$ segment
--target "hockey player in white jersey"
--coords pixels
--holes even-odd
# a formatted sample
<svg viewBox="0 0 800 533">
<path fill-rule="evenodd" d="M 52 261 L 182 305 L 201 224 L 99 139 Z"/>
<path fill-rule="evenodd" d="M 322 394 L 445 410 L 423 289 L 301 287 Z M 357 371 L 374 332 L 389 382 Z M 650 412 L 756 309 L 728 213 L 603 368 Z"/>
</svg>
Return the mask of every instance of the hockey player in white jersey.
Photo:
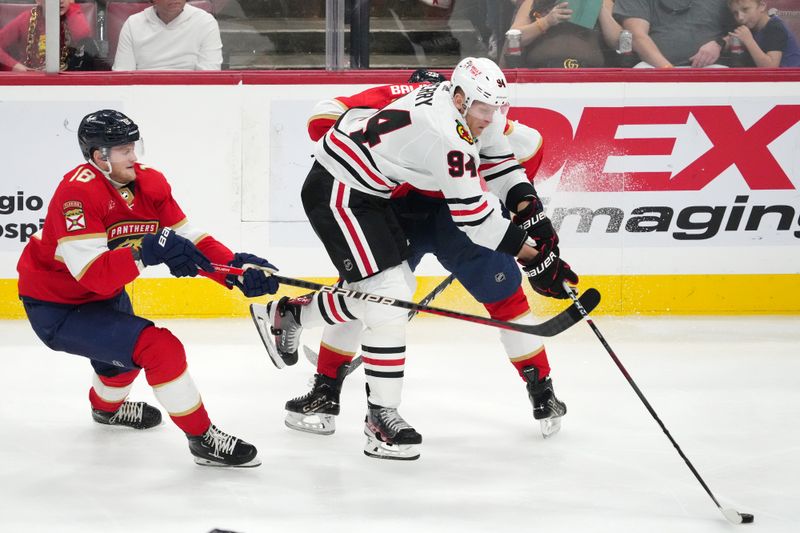
<svg viewBox="0 0 800 533">
<path fill-rule="evenodd" d="M 394 191 L 392 205 L 398 215 L 410 248 L 409 265 L 413 271 L 424 255 L 433 254 L 442 266 L 455 277 L 469 294 L 483 305 L 491 318 L 526 324 L 533 323 L 530 307 L 522 286 L 522 278 L 519 267 L 513 256 L 476 245 L 454 224 L 445 200 L 411 189 Z M 325 326 L 317 354 L 304 347 L 304 351 L 316 366 L 310 391 L 287 400 L 285 423 L 290 429 L 328 436 L 335 432 L 336 418 L 340 412 L 340 394 L 345 376 L 362 363 L 363 357 L 354 358 L 360 348 L 361 324 L 360 321 Z M 548 354 L 542 339 L 531 335 L 500 329 L 499 336 L 503 349 L 512 367 L 524 383 L 534 419 L 539 421 L 544 438 L 550 438 L 560 430 L 562 418 L 567 412 L 567 405 L 557 398 L 554 391 Z M 309 138 L 318 141 L 346 110 L 357 107 L 380 109 L 414 89 L 421 83 L 440 83 L 447 80 L 440 73 L 419 69 L 413 73 L 407 84 L 393 84 L 373 87 L 349 96 L 338 96 L 318 102 L 307 123 Z M 529 181 L 533 182 L 542 159 L 543 139 L 539 132 L 521 123 L 507 120 L 503 133 L 507 138 L 517 160 L 524 169 Z M 548 219 L 543 218 L 529 235 L 537 241 L 552 243 L 558 239 Z"/>
<path fill-rule="evenodd" d="M 527 220 L 541 212 L 541 204 L 502 134 L 508 102 L 508 89 L 503 74 L 491 60 L 467 58 L 457 66 L 451 83 L 420 87 L 380 110 L 347 110 L 316 147 L 316 161 L 304 184 L 302 196 L 307 215 L 344 281 L 346 287 L 406 300 L 412 296 L 415 282 L 406 262 L 406 241 L 387 199 L 403 185 L 445 197 L 453 220 L 476 244 L 516 256 L 544 290 L 560 296 L 562 280 L 578 280 L 566 264 L 559 259 L 557 247 L 537 250 L 525 230 L 504 219 L 483 194 L 480 176 L 509 210 Z M 400 309 L 345 300 L 327 295 L 314 295 L 310 300 L 270 302 L 263 310 L 254 305 L 253 316 L 265 337 L 275 336 L 265 344 L 278 365 L 295 363 L 298 329 L 359 318 L 363 322 L 362 349 L 367 377 L 368 403 L 365 432 L 369 438 L 364 452 L 371 456 L 404 459 L 417 459 L 421 435 L 397 414 L 404 367 L 406 313 Z M 287 360 L 277 361 L 283 353 Z"/>
</svg>

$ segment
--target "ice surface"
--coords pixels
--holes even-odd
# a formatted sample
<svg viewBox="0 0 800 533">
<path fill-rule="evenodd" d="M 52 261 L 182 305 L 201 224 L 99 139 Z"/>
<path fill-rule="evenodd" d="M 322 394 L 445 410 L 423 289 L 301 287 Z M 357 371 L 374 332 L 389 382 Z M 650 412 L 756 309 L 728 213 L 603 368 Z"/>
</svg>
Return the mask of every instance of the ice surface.
<svg viewBox="0 0 800 533">
<path fill-rule="evenodd" d="M 280 372 L 270 363 L 249 319 L 158 321 L 185 342 L 193 376 L 215 424 L 257 445 L 264 465 L 255 469 L 227 470 L 194 466 L 184 436 L 169 422 L 147 432 L 101 426 L 91 421 L 87 397 L 92 368 L 82 358 L 49 351 L 37 340 L 25 321 L 0 321 L 0 531 L 202 533 L 218 528 L 242 532 L 519 532 L 733 532 L 585 324 L 547 341 L 556 392 L 569 408 L 559 435 L 544 441 L 531 414 L 523 382 L 513 373 L 493 328 L 441 318 L 423 318 L 410 324 L 403 416 L 423 434 L 422 457 L 413 463 L 373 460 L 363 455 L 364 377 L 361 368 L 347 379 L 336 434 L 326 437 L 292 431 L 283 425 L 283 402 L 306 391 L 312 368 L 305 360 Z M 766 532 L 796 532 L 800 521 L 800 317 L 613 318 L 600 316 L 595 321 L 655 409 L 723 506 L 755 514 L 756 523 L 742 528 Z M 141 375 L 130 398 L 154 402 L 152 393 Z M 314 347 L 319 330 L 304 332 L 304 341 Z"/>
</svg>

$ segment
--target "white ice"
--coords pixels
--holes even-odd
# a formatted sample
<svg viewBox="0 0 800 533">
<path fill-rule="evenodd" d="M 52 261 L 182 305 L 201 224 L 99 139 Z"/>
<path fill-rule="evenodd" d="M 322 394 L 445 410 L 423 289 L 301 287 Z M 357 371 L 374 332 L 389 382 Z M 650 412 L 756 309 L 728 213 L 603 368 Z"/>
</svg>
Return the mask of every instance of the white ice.
<svg viewBox="0 0 800 533">
<path fill-rule="evenodd" d="M 184 436 L 169 421 L 147 432 L 101 426 L 91 421 L 87 397 L 91 372 L 86 360 L 48 350 L 37 340 L 25 321 L 0 321 L 0 531 L 202 533 L 218 528 L 241 532 L 570 532 L 728 532 L 738 530 L 787 533 L 800 531 L 800 317 L 599 318 L 596 323 L 685 453 L 723 506 L 755 514 L 754 525 L 733 526 L 727 523 L 585 323 L 547 342 L 556 391 L 569 407 L 560 434 L 545 441 L 533 419 L 523 384 L 505 358 L 493 328 L 440 318 L 417 319 L 410 325 L 403 416 L 425 436 L 418 462 L 373 460 L 363 455 L 364 377 L 359 370 L 346 383 L 336 435 L 324 437 L 291 431 L 283 425 L 283 402 L 306 391 L 312 368 L 305 360 L 280 372 L 269 363 L 249 320 L 161 320 L 157 324 L 170 328 L 186 345 L 192 373 L 215 424 L 257 445 L 264 465 L 254 469 L 213 469 L 193 464 Z M 141 375 L 130 398 L 155 401 Z M 307 331 L 303 340 L 314 347 L 320 331 Z"/>
</svg>

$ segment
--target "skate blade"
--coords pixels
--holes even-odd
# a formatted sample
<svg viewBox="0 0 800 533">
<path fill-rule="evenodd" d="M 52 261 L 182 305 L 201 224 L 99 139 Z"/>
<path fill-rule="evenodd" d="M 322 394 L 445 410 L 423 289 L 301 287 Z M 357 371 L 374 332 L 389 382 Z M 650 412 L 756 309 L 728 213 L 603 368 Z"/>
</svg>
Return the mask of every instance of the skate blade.
<svg viewBox="0 0 800 533">
<path fill-rule="evenodd" d="M 543 437 L 546 439 L 551 437 L 559 432 L 561 428 L 561 417 L 555 417 L 557 418 L 552 418 L 540 420 L 540 427 Z"/>
<path fill-rule="evenodd" d="M 204 466 L 212 467 L 231 468 L 251 468 L 260 466 L 262 464 L 261 460 L 257 457 L 246 463 L 236 465 L 223 463 L 222 462 L 214 461 L 203 458 L 198 457 L 194 457 L 194 460 L 197 465 Z"/>
<path fill-rule="evenodd" d="M 308 361 L 316 368 L 318 361 L 319 357 L 318 353 L 309 347 L 304 344 L 302 348 L 305 356 Z"/>
<path fill-rule="evenodd" d="M 375 458 L 393 460 L 405 460 L 407 461 L 419 459 L 420 455 L 416 445 L 405 445 L 391 444 L 383 442 L 371 435 L 367 435 L 367 442 L 364 448 L 364 454 L 370 457 Z"/>
<path fill-rule="evenodd" d="M 321 435 L 332 435 L 335 431 L 335 415 L 323 414 L 315 414 L 307 415 L 288 411 L 284 421 L 286 426 L 294 430 Z"/>
<path fill-rule="evenodd" d="M 286 364 L 278 352 L 274 337 L 272 334 L 265 306 L 257 304 L 250 304 L 250 313 L 255 326 L 269 357 L 275 366 L 279 369 L 285 368 Z"/>
</svg>

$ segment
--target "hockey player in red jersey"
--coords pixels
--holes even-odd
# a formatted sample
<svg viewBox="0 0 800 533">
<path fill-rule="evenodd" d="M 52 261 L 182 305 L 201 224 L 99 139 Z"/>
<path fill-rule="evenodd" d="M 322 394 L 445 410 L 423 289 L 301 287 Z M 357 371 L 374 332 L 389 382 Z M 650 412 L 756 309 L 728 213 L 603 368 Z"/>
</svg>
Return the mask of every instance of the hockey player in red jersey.
<svg viewBox="0 0 800 533">
<path fill-rule="evenodd" d="M 34 332 L 49 348 L 90 358 L 95 373 L 89 395 L 93 418 L 97 423 L 145 429 L 161 424 L 161 411 L 145 403 L 127 401 L 127 396 L 141 368 L 158 399 L 176 425 L 185 433 L 195 462 L 200 465 L 249 467 L 261 464 L 254 446 L 213 426 L 188 369 L 183 344 L 170 332 L 135 314 L 123 286 L 133 281 L 148 266 L 164 263 L 175 277 L 196 276 L 199 272 L 228 288 L 237 287 L 248 297 L 276 293 L 278 282 L 253 268 L 240 277 L 215 274 L 210 261 L 242 267 L 249 264 L 275 268 L 267 261 L 252 254 L 234 253 L 212 237 L 192 226 L 173 197 L 164 175 L 137 162 L 136 147 L 140 138 L 138 126 L 119 111 L 101 110 L 85 116 L 78 129 L 78 141 L 86 162 L 69 171 L 59 184 L 50 203 L 42 231 L 31 239 L 18 261 L 19 294 Z"/>
<path fill-rule="evenodd" d="M 496 318 L 531 322 L 529 307 L 519 284 L 519 271 L 511 258 L 515 254 L 524 265 L 534 289 L 549 296 L 567 297 L 560 285 L 565 280 L 576 283 L 578 278 L 558 256 L 557 239 L 530 182 L 515 158 L 503 132 L 509 130 L 503 111 L 507 104 L 505 78 L 490 60 L 467 58 L 455 69 L 452 83 L 424 87 L 386 86 L 327 102 L 309 123 L 311 137 L 330 127 L 317 149 L 317 161 L 333 171 L 335 196 L 329 202 L 349 244 L 355 244 L 352 256 L 343 255 L 335 242 L 325 242 L 331 229 L 315 224 L 315 210 L 321 207 L 305 200 L 312 195 L 308 182 L 324 187 L 312 168 L 304 188 L 304 203 L 312 223 L 347 283 L 355 277 L 349 271 L 362 268 L 359 230 L 368 236 L 375 226 L 358 228 L 358 214 L 355 224 L 349 225 L 348 208 L 361 208 L 341 199 L 358 191 L 385 198 L 396 197 L 415 189 L 412 211 L 426 210 L 432 226 L 419 235 L 445 228 L 463 252 L 428 243 L 415 250 L 415 238 L 410 236 L 413 267 L 424 253 L 431 251 L 453 263 L 444 265 L 461 277 Z M 345 370 L 357 347 L 361 324 L 346 321 L 362 317 L 352 302 L 339 298 L 314 296 L 311 301 L 285 301 L 250 308 L 268 351 L 278 352 L 289 365 L 296 361 L 297 339 L 301 326 L 316 325 L 318 315 L 329 324 L 346 323 L 326 330 L 314 390 L 307 395 L 287 403 L 287 426 L 319 433 L 332 433 L 332 415 L 338 414 L 338 394 Z M 367 455 L 397 459 L 416 459 L 421 436 L 397 414 L 404 361 L 404 345 L 386 346 L 372 339 L 368 312 L 361 343 L 368 384 Z M 565 412 L 565 406 L 555 398 L 548 376 L 549 368 L 542 344 L 519 333 L 505 332 L 500 336 L 521 376 L 527 380 L 536 418 L 554 421 Z M 494 193 L 528 227 L 526 231 L 500 218 L 484 199 L 478 173 Z M 407 280 L 408 263 L 401 261 L 397 267 L 371 273 L 367 267 L 362 280 L 344 285 L 378 293 L 376 278 L 398 269 Z M 383 243 L 397 239 L 397 257 L 405 257 L 403 225 L 392 211 L 383 215 L 389 231 Z M 499 272 L 513 281 L 501 288 L 488 289 L 487 272 Z M 398 341 L 406 318 L 402 312 L 391 318 Z M 321 424 L 310 424 L 305 414 L 321 415 Z M 443 198 L 433 207 L 425 204 L 425 196 Z M 409 293 L 388 292 L 380 294 L 406 299 Z M 347 122 L 352 111 L 365 118 Z M 321 407 L 310 414 L 308 402 Z M 384 204 L 376 204 L 376 210 L 386 209 Z M 372 106 L 371 110 L 351 108 Z"/>
</svg>

